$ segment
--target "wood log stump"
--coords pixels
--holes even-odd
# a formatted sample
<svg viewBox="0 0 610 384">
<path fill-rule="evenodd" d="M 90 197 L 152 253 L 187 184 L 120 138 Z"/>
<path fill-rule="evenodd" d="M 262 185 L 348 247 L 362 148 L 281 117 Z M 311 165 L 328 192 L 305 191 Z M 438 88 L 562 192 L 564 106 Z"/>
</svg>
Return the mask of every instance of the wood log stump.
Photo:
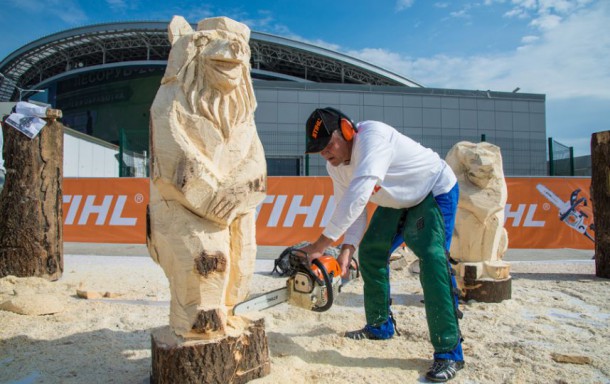
<svg viewBox="0 0 610 384">
<path fill-rule="evenodd" d="M 495 303 L 499 303 L 505 300 L 511 299 L 512 295 L 512 277 L 508 276 L 503 276 L 503 278 L 497 278 L 493 279 L 489 278 L 477 278 L 478 272 L 477 274 L 476 266 L 466 265 L 464 268 L 464 284 L 462 297 L 465 301 L 474 300 L 478 302 Z"/>
<path fill-rule="evenodd" d="M 47 120 L 47 124 L 34 139 L 30 139 L 9 125 L 2 123 L 4 142 L 3 154 L 5 161 L 6 174 L 5 185 L 0 195 L 0 277 L 11 275 L 19 277 L 28 277 L 33 276 L 45 278 L 52 281 L 61 278 L 63 270 L 62 190 L 63 172 L 63 125 L 53 120 Z"/>
<path fill-rule="evenodd" d="M 264 326 L 264 318 L 251 323 L 241 335 L 237 336 L 227 335 L 219 339 L 209 341 L 205 340 L 185 340 L 174 333 L 169 326 L 158 329 L 152 333 L 152 361 L 151 384 L 175 383 L 187 384 L 192 383 L 244 383 L 268 375 L 270 371 L 270 363 L 267 339 Z"/>
<path fill-rule="evenodd" d="M 593 211 L 595 230 L 595 254 L 596 276 L 606 278 L 610 278 L 610 131 L 593 133 L 591 140 L 591 158 L 592 168 L 591 191 L 591 199 L 593 207 Z"/>
<path fill-rule="evenodd" d="M 512 277 L 505 280 L 475 280 L 471 288 L 466 290 L 466 294 L 462 297 L 465 301 L 474 300 L 478 302 L 491 303 L 499 303 L 505 300 L 511 299 L 512 293 Z"/>
</svg>

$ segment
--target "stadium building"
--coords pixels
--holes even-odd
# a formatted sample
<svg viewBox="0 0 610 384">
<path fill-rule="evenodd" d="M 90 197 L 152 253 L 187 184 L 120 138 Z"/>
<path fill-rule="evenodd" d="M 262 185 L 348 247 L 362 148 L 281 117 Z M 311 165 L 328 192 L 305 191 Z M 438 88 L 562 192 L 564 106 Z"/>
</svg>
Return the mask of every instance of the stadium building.
<svg viewBox="0 0 610 384">
<path fill-rule="evenodd" d="M 384 121 L 443 156 L 458 141 L 488 141 L 501 147 L 505 174 L 509 176 L 546 175 L 546 156 L 545 94 L 428 88 L 406 78 L 349 56 L 301 42 L 253 31 L 251 37 L 251 71 L 258 104 L 255 117 L 258 132 L 266 153 L 269 175 L 326 175 L 323 160 L 318 155 L 304 156 L 304 123 L 312 110 L 318 107 L 333 106 L 342 110 L 356 121 L 368 119 Z M 126 22 L 95 25 L 72 29 L 44 37 L 21 47 L 0 62 L 0 102 L 30 99 L 48 103 L 63 111 L 63 123 L 69 128 L 64 151 L 69 160 L 64 170 L 65 176 L 146 176 L 148 147 L 149 110 L 164 72 L 170 48 L 166 22 Z M 106 162 L 110 172 L 78 173 L 88 163 Z M 91 155 L 92 148 L 82 144 L 87 143 L 112 154 L 108 157 Z"/>
</svg>

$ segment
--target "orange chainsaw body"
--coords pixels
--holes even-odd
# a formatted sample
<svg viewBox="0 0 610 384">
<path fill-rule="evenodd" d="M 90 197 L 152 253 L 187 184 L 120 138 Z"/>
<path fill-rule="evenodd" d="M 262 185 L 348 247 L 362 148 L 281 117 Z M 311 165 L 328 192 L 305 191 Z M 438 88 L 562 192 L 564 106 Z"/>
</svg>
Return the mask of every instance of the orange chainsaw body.
<svg viewBox="0 0 610 384">
<path fill-rule="evenodd" d="M 334 257 L 327 255 L 322 256 L 317 259 L 322 263 L 326 270 L 328 274 L 334 277 L 341 276 L 341 272 L 340 265 Z M 319 279 L 323 280 L 323 275 L 320 269 L 315 265 L 311 265 L 311 269 L 314 273 Z"/>
</svg>

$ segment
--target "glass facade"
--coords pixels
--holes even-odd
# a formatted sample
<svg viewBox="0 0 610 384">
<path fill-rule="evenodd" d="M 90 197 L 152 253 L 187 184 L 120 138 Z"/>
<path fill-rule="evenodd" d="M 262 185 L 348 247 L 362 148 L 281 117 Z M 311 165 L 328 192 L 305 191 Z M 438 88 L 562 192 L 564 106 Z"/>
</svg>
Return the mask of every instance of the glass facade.
<svg viewBox="0 0 610 384">
<path fill-rule="evenodd" d="M 118 162 L 119 166 L 118 174 L 122 177 L 148 177 L 149 131 L 149 110 L 155 96 L 165 69 L 161 67 L 119 67 L 83 73 L 63 79 L 54 86 L 54 101 L 50 102 L 63 112 L 62 124 L 78 131 L 119 146 Z"/>
<path fill-rule="evenodd" d="M 499 146 L 502 152 L 505 175 L 512 176 L 546 175 L 545 95 L 496 92 L 377 86 L 357 86 L 330 84 L 274 83 L 255 82 L 255 91 L 258 103 L 256 114 L 257 128 L 268 157 L 296 156 L 303 153 L 305 144 L 304 123 L 311 112 L 318 107 L 332 106 L 340 109 L 355 121 L 370 120 L 379 120 L 391 125 L 399 131 L 435 151 L 444 158 L 453 145 L 460 141 L 478 142 L 484 140 Z M 326 175 L 325 164 L 319 155 L 311 155 L 304 165 L 303 175 Z"/>
<path fill-rule="evenodd" d="M 304 123 L 311 112 L 318 107 L 332 106 L 340 109 L 355 121 L 378 120 L 388 124 L 444 157 L 454 144 L 460 141 L 479 142 L 483 139 L 501 147 L 505 174 L 509 176 L 546 175 L 545 95 L 405 87 L 265 81 L 257 79 L 253 82 L 258 105 L 255 116 L 258 133 L 266 153 L 269 175 L 326 175 L 325 162 L 318 154 L 304 155 Z M 59 81 L 54 87 L 50 102 L 63 111 L 63 122 L 66 126 L 121 146 L 120 176 L 147 176 L 149 110 L 160 83 L 164 68 L 142 68 L 122 67 L 84 73 Z"/>
<path fill-rule="evenodd" d="M 283 158 L 271 157 L 266 157 L 267 167 L 267 172 L 268 176 L 298 176 L 303 174 L 302 157 L 287 157 Z"/>
<path fill-rule="evenodd" d="M 73 129 L 99 138 L 119 146 L 121 139 L 121 130 L 129 138 L 131 131 L 147 131 L 149 124 L 149 110 L 158 88 L 164 71 L 162 67 L 151 68 L 141 67 L 121 67 L 83 73 L 60 81 L 56 84 L 55 99 L 50 102 L 63 112 L 62 123 Z M 140 152 L 148 149 L 148 138 L 142 138 L 140 143 L 131 140 L 132 150 Z"/>
</svg>

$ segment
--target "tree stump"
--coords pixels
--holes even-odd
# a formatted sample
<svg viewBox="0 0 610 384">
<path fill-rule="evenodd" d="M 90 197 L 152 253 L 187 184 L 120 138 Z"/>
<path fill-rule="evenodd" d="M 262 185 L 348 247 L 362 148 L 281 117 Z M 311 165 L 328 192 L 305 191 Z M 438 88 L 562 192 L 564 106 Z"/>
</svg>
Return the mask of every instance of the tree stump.
<svg viewBox="0 0 610 384">
<path fill-rule="evenodd" d="M 192 340 L 186 341 L 180 337 L 175 335 L 169 326 L 163 327 L 154 331 L 151 336 L 152 340 L 152 361 L 151 384 L 176 383 L 186 384 L 193 383 L 228 383 L 241 384 L 268 375 L 270 371 L 270 364 L 268 346 L 264 325 L 264 319 L 260 319 L 251 323 L 243 333 L 237 336 L 227 335 L 221 338 L 208 341 L 204 340 Z"/>
<path fill-rule="evenodd" d="M 595 230 L 595 254 L 596 276 L 606 278 L 610 278 L 610 131 L 593 133 L 591 140 L 591 157 L 592 167 L 591 190 L 591 199 L 593 206 L 593 210 Z"/>
<path fill-rule="evenodd" d="M 505 300 L 511 299 L 512 295 L 512 279 L 508 274 L 508 268 L 503 279 L 486 277 L 482 279 L 477 279 L 477 269 L 478 265 L 464 265 L 463 282 L 463 293 L 462 297 L 464 301 L 474 300 L 479 302 L 492 303 L 499 303 Z"/>
<path fill-rule="evenodd" d="M 45 278 L 52 281 L 61 278 L 63 270 L 62 190 L 63 170 L 63 125 L 55 120 L 48 120 L 47 124 L 33 140 L 29 138 L 9 125 L 2 123 L 4 142 L 3 154 L 5 161 L 6 174 L 5 185 L 0 195 L 0 277 L 11 275 L 19 277 L 28 277 L 33 276 Z"/>
</svg>

